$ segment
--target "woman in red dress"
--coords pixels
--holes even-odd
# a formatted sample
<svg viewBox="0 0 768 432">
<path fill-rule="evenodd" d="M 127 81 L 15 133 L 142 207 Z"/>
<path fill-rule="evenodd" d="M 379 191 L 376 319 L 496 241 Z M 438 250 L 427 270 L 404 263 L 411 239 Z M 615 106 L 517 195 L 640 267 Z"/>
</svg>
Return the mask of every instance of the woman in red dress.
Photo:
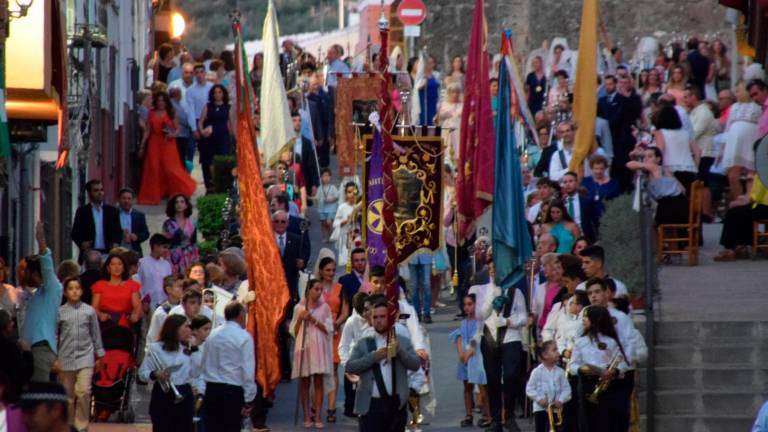
<svg viewBox="0 0 768 432">
<path fill-rule="evenodd" d="M 196 189 L 196 183 L 182 167 L 175 139 L 177 128 L 175 120 L 175 111 L 170 101 L 168 94 L 164 92 L 156 92 L 153 98 L 153 107 L 148 116 L 148 127 L 143 138 L 140 153 L 144 155 L 144 164 L 142 181 L 138 200 L 138 204 L 153 205 L 159 204 L 162 197 L 178 194 L 186 196 L 192 196 Z"/>
<path fill-rule="evenodd" d="M 102 269 L 103 279 L 95 283 L 92 288 L 92 306 L 96 311 L 99 320 L 103 326 L 116 325 L 128 327 L 140 320 L 142 315 L 142 309 L 140 299 L 140 283 L 129 279 L 129 271 L 122 256 L 118 254 L 110 254 Z"/>
</svg>

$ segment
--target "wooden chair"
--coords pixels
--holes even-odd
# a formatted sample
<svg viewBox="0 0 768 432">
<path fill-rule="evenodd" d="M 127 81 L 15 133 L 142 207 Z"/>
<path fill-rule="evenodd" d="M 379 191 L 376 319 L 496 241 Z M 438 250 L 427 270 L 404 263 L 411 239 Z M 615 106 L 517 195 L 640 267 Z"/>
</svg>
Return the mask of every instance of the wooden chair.
<svg viewBox="0 0 768 432">
<path fill-rule="evenodd" d="M 699 248 L 701 231 L 701 221 L 703 198 L 703 182 L 699 181 L 694 181 L 691 186 L 691 192 L 689 196 L 689 202 L 688 223 L 684 224 L 662 224 L 657 227 L 657 259 L 661 260 L 664 255 L 688 255 L 688 265 L 692 266 L 697 265 L 698 261 Z"/>
<path fill-rule="evenodd" d="M 756 260 L 759 249 L 763 249 L 768 250 L 768 219 L 761 219 L 753 221 L 753 233 L 752 254 L 752 258 Z M 761 224 L 764 228 L 764 232 L 761 232 L 760 229 Z"/>
</svg>

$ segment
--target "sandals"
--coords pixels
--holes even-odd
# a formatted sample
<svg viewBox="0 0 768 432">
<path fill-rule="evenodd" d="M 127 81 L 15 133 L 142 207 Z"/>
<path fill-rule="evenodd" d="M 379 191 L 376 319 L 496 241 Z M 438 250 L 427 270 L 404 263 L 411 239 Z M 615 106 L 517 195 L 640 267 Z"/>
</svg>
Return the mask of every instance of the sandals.
<svg viewBox="0 0 768 432">
<path fill-rule="evenodd" d="M 326 422 L 329 423 L 335 423 L 336 421 L 336 409 L 328 409 L 327 412 Z M 316 427 L 323 427 L 321 426 L 317 426 L 317 425 L 322 423 L 316 422 Z"/>
<path fill-rule="evenodd" d="M 473 426 L 473 417 L 472 415 L 468 415 L 460 422 L 460 426 L 463 427 L 469 427 Z"/>
<path fill-rule="evenodd" d="M 313 427 L 313 423 L 310 419 L 310 421 L 304 421 L 303 423 L 303 427 L 306 428 L 311 428 Z"/>
</svg>

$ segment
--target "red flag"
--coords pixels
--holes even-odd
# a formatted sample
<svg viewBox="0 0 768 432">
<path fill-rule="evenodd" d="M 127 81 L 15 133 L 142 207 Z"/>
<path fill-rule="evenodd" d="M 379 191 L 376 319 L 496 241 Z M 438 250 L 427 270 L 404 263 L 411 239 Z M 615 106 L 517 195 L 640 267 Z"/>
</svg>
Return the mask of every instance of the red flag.
<svg viewBox="0 0 768 432">
<path fill-rule="evenodd" d="M 255 300 L 249 305 L 247 330 L 255 338 L 256 381 L 260 385 L 265 396 L 271 395 L 281 380 L 280 351 L 277 337 L 278 329 L 282 322 L 289 297 L 288 287 L 282 267 L 282 263 L 272 230 L 265 192 L 262 186 L 259 157 L 256 151 L 256 144 L 252 119 L 252 95 L 244 79 L 248 77 L 243 63 L 244 53 L 240 36 L 240 26 L 237 21 L 233 26 L 235 31 L 236 41 L 235 57 L 236 61 L 237 101 L 237 167 L 239 180 L 241 217 L 241 231 L 248 270 L 249 289 L 255 292 Z"/>
<path fill-rule="evenodd" d="M 476 222 L 493 200 L 495 143 L 495 133 L 491 103 L 489 75 L 489 57 L 487 51 L 484 0 L 475 0 L 475 4 L 465 79 L 464 99 L 461 123 L 459 161 L 457 168 L 456 197 L 458 210 L 459 234 L 458 240 L 461 244 L 473 236 Z"/>
<path fill-rule="evenodd" d="M 384 196 L 382 214 L 384 225 L 382 235 L 383 241 L 386 246 L 385 271 L 386 293 L 388 300 L 388 323 L 391 328 L 397 320 L 399 315 L 399 301 L 398 266 L 399 262 L 396 244 L 396 237 L 397 231 L 394 213 L 395 204 L 398 200 L 397 189 L 393 179 L 392 166 L 396 157 L 395 151 L 391 135 L 394 120 L 392 116 L 392 99 L 389 85 L 391 76 L 388 71 L 388 26 L 380 26 L 381 45 L 379 55 L 379 68 L 381 80 L 381 97 L 382 105 L 380 109 L 380 114 L 382 133 L 382 147 L 383 157 L 382 174 L 384 186 Z"/>
</svg>

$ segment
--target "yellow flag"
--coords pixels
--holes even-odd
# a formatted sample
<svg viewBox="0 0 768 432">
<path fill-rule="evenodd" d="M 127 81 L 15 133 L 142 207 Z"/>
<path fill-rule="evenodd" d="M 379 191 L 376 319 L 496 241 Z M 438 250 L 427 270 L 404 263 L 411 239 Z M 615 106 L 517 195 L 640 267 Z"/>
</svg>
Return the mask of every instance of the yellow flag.
<svg viewBox="0 0 768 432">
<path fill-rule="evenodd" d="M 578 128 L 576 132 L 574 153 L 569 166 L 570 170 L 581 173 L 582 161 L 596 148 L 595 131 L 595 125 L 597 110 L 597 60 L 599 0 L 584 0 L 581 22 L 578 52 L 578 59 L 575 82 L 573 116 Z"/>
<path fill-rule="evenodd" d="M 272 166 L 276 163 L 281 153 L 292 141 L 295 135 L 289 110 L 284 82 L 280 71 L 279 28 L 276 13 L 272 0 L 270 0 L 264 23 L 262 36 L 263 52 L 263 73 L 260 100 L 262 150 L 267 166 Z"/>
</svg>

